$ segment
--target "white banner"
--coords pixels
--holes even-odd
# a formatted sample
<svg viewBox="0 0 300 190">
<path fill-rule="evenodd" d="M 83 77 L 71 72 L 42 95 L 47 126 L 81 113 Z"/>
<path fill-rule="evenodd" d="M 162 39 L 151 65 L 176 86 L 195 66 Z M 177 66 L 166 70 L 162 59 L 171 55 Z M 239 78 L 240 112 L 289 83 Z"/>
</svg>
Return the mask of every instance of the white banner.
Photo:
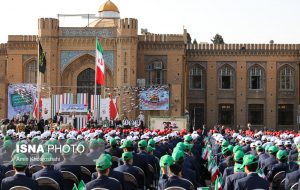
<svg viewBox="0 0 300 190">
<path fill-rule="evenodd" d="M 51 98 L 43 98 L 41 99 L 42 101 L 42 117 L 45 121 L 46 120 L 51 118 Z"/>
<path fill-rule="evenodd" d="M 87 111 L 87 106 L 83 104 L 61 104 L 60 109 L 60 113 L 74 113 L 72 112 L 77 113 L 87 113 L 88 109 Z"/>
<path fill-rule="evenodd" d="M 101 105 L 100 108 L 101 106 L 100 114 L 100 118 L 101 116 L 102 120 L 105 120 L 106 116 L 109 120 L 110 118 L 110 109 L 109 111 L 110 105 L 109 107 L 110 99 L 108 98 L 104 98 L 106 99 L 101 99 Z"/>
</svg>

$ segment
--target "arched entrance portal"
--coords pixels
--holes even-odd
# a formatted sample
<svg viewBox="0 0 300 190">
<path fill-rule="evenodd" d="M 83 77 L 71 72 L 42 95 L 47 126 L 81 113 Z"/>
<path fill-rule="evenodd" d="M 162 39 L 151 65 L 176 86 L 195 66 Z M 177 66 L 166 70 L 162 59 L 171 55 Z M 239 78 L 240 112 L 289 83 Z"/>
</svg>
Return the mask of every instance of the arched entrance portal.
<svg viewBox="0 0 300 190">
<path fill-rule="evenodd" d="M 89 68 L 84 70 L 78 75 L 77 80 L 77 93 L 88 93 L 90 95 L 94 94 L 95 76 L 95 71 L 93 69 Z M 97 86 L 97 94 L 100 94 L 100 88 L 101 87 Z"/>
<path fill-rule="evenodd" d="M 60 89 L 62 90 L 57 93 L 64 93 L 69 92 L 76 96 L 77 93 L 88 93 L 89 95 L 93 95 L 94 93 L 95 71 L 94 72 L 95 64 L 95 57 L 91 55 L 87 54 L 78 58 L 73 61 L 63 70 L 61 78 L 61 85 L 66 87 Z M 109 88 L 113 86 L 113 75 L 111 71 L 106 67 L 105 70 L 105 87 Z M 100 89 L 100 85 L 98 85 L 97 88 L 97 95 L 101 94 Z"/>
</svg>

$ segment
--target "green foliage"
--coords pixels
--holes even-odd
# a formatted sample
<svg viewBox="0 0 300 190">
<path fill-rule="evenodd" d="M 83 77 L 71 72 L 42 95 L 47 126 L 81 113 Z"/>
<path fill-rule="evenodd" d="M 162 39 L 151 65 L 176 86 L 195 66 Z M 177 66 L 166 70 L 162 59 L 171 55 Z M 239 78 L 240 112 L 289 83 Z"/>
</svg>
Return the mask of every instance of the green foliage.
<svg viewBox="0 0 300 190">
<path fill-rule="evenodd" d="M 216 34 L 211 41 L 214 43 L 212 44 L 225 44 L 225 43 L 222 36 L 220 34 Z"/>
</svg>

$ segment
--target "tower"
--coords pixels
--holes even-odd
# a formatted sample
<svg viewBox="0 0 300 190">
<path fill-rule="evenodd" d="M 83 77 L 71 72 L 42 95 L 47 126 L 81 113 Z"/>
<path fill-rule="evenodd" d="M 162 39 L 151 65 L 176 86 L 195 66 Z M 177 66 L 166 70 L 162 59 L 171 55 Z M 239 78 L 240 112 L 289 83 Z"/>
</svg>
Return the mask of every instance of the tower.
<svg viewBox="0 0 300 190">
<path fill-rule="evenodd" d="M 137 66 L 137 60 L 138 32 L 137 34 L 138 27 L 138 23 L 137 19 L 129 18 L 120 19 L 118 23 L 117 30 L 117 66 L 116 85 L 119 87 L 136 87 L 136 83 L 137 77 L 136 78 Z M 132 119 L 134 119 L 136 115 L 136 109 L 132 109 L 127 111 L 127 113 L 122 113 L 126 116 Z M 121 110 L 124 105 L 120 104 Z"/>
<path fill-rule="evenodd" d="M 46 88 L 45 93 L 49 93 L 50 95 L 50 91 L 53 93 L 60 93 L 59 90 L 61 89 L 55 88 L 51 89 L 47 87 L 48 85 L 57 86 L 59 85 L 59 79 L 60 73 L 58 64 L 59 64 L 58 58 L 59 30 L 59 23 L 58 19 L 50 18 L 40 18 L 38 21 L 38 39 L 44 50 L 46 54 L 46 69 L 45 74 L 41 74 L 41 78 L 39 79 L 38 77 L 38 84 L 45 88 Z M 42 94 L 42 96 L 47 96 L 47 94 Z"/>
</svg>

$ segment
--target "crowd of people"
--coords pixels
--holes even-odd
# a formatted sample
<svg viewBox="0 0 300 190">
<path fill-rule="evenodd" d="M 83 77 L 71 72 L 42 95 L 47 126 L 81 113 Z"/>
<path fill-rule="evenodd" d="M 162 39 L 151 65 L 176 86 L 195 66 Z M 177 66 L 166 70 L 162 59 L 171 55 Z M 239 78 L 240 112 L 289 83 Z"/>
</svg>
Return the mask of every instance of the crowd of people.
<svg viewBox="0 0 300 190">
<path fill-rule="evenodd" d="M 42 132 L 46 129 L 50 129 L 54 126 L 59 128 L 68 126 L 72 128 L 78 129 L 81 128 L 78 123 L 76 114 L 72 113 L 69 115 L 63 115 L 57 112 L 52 118 L 46 119 L 42 118 L 38 119 L 34 118 L 30 112 L 26 113 L 26 112 L 23 113 L 19 112 L 16 116 L 11 119 L 5 119 L 1 120 L 2 125 L 0 127 L 0 131 L 5 131 L 11 129 L 18 130 L 18 126 L 22 126 L 27 133 L 33 130 L 38 130 Z M 87 116 L 87 123 L 85 124 L 87 128 L 122 128 L 126 129 L 135 128 L 145 129 L 145 117 L 142 110 L 136 119 L 128 119 L 125 115 L 122 120 L 118 118 L 99 117 L 99 119 L 96 119 L 92 112 L 89 109 Z"/>
<path fill-rule="evenodd" d="M 154 189 L 162 190 L 174 186 L 189 190 L 214 186 L 218 189 L 233 190 L 256 189 L 287 189 L 296 188 L 300 178 L 300 134 L 293 131 L 270 131 L 236 130 L 216 127 L 210 130 L 205 129 L 190 131 L 185 130 L 177 131 L 169 127 L 163 130 L 153 130 L 120 126 L 115 128 L 94 126 L 79 129 L 45 129 L 45 123 L 39 127 L 19 131 L 8 126 L 13 123 L 4 121 L 1 127 L 0 140 L 1 147 L 0 154 L 0 177 L 2 190 L 8 190 L 16 186 L 24 186 L 30 189 L 59 189 L 63 190 L 104 188 L 113 190 Z M 44 151 L 38 152 L 23 152 L 19 150 L 22 145 L 27 146 L 31 145 L 42 146 Z M 45 178 L 50 179 L 56 185 L 49 186 L 50 182 L 46 184 L 40 181 Z M 57 146 L 63 147 L 58 152 L 50 147 Z M 76 147 L 74 150 L 70 146 Z"/>
</svg>

